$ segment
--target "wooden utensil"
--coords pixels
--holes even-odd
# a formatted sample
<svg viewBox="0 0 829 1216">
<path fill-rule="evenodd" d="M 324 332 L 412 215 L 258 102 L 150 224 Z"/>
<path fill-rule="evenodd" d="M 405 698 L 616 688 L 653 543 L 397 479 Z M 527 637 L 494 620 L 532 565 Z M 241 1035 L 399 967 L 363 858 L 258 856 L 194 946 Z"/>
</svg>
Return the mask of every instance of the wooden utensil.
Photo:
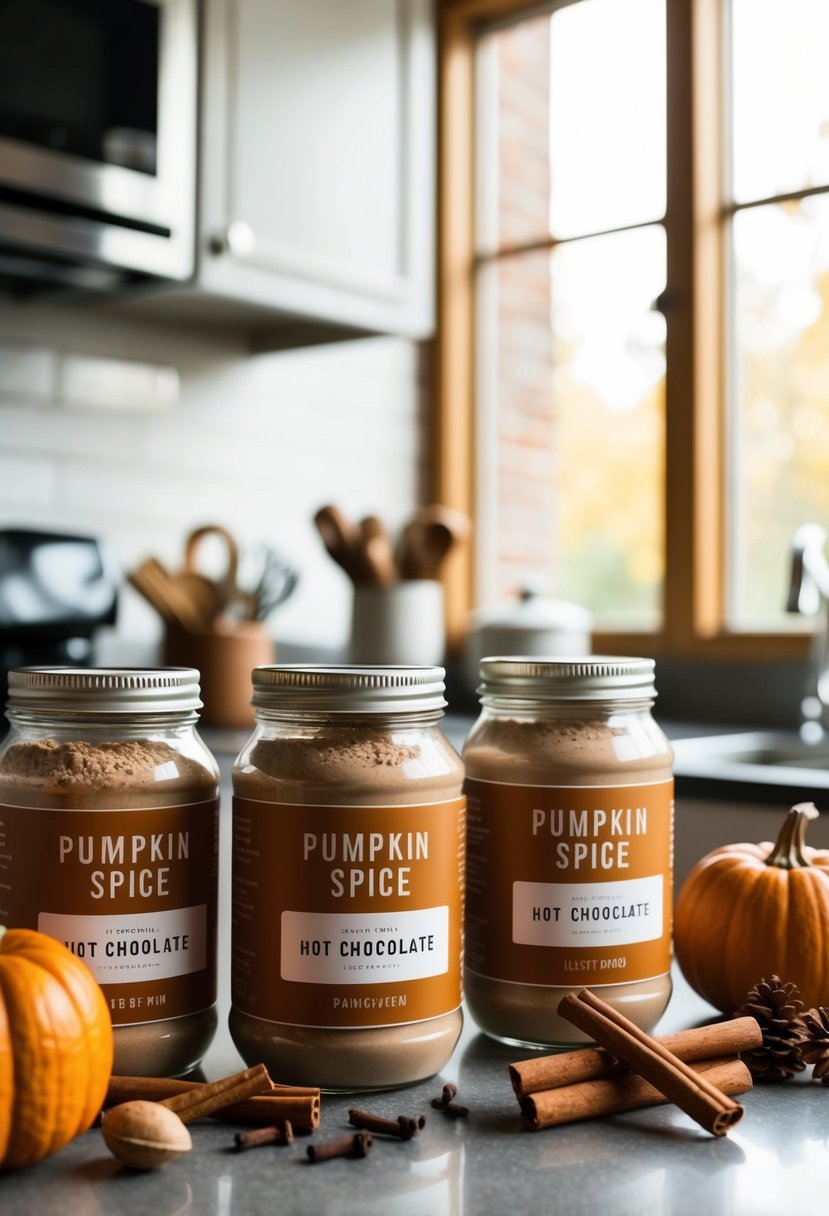
<svg viewBox="0 0 829 1216">
<path fill-rule="evenodd" d="M 200 633 L 204 631 L 205 625 L 204 619 L 190 597 L 176 583 L 174 578 L 157 558 L 150 557 L 143 562 L 133 571 L 127 574 L 128 581 L 156 610 L 168 625 L 174 625 L 190 633 Z"/>
<path fill-rule="evenodd" d="M 363 580 L 379 586 L 390 586 L 398 580 L 398 573 L 392 541 L 386 528 L 381 519 L 375 515 L 369 515 L 360 521 L 359 527 L 360 535 L 359 548 L 367 577 Z"/>
<path fill-rule="evenodd" d="M 468 538 L 470 527 L 468 519 L 458 511 L 437 504 L 417 509 L 402 530 L 398 559 L 398 566 L 403 579 L 435 579 L 446 556 L 454 545 Z"/>
<path fill-rule="evenodd" d="M 209 627 L 212 621 L 221 613 L 223 605 L 222 593 L 216 583 L 205 575 L 189 570 L 180 570 L 171 576 L 182 594 L 187 596 L 205 627 Z"/>
<path fill-rule="evenodd" d="M 332 503 L 319 509 L 313 519 L 328 552 L 333 559 L 354 582 L 365 581 L 365 567 L 360 551 L 360 530 Z"/>
<path fill-rule="evenodd" d="M 196 605 L 209 622 L 226 610 L 239 596 L 237 581 L 239 558 L 239 548 L 234 536 L 223 526 L 216 524 L 207 524 L 194 529 L 186 539 L 183 569 L 175 576 L 187 590 Z M 206 538 L 217 537 L 225 551 L 226 557 L 224 572 L 217 577 L 207 576 L 199 566 L 198 557 Z"/>
</svg>

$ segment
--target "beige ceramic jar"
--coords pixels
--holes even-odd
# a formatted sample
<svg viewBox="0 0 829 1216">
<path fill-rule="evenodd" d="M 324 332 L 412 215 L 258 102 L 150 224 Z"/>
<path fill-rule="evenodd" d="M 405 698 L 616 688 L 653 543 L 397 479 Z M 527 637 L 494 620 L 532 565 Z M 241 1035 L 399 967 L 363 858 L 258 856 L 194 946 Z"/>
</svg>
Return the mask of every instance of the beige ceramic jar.
<svg viewBox="0 0 829 1216">
<path fill-rule="evenodd" d="M 460 987 L 464 817 L 462 762 L 439 729 L 444 703 L 441 667 L 313 667 L 276 665 L 253 670 L 253 700 L 258 726 L 234 767 L 232 995 L 231 1034 L 246 1061 L 264 1061 L 275 1080 L 333 1090 L 387 1089 L 428 1077 L 446 1065 L 461 1031 Z"/>
<path fill-rule="evenodd" d="M 198 672 L 192 669 L 108 669 L 26 668 L 10 671 L 7 715 L 12 728 L 0 748 L 0 874 L 0 923 L 38 929 L 64 942 L 90 969 L 103 988 L 114 1026 L 116 1074 L 157 1076 L 181 1074 L 200 1062 L 215 1033 L 218 848 L 218 767 L 195 731 L 199 698 Z"/>
<path fill-rule="evenodd" d="M 654 1027 L 670 997 L 670 933 L 672 904 L 673 791 L 671 746 L 649 712 L 655 696 L 652 660 L 596 657 L 568 660 L 489 658 L 480 663 L 482 712 L 464 747 L 468 812 L 466 931 L 464 986 L 469 1010 L 485 1033 L 512 1043 L 545 1046 L 582 1042 L 580 1032 L 557 1015 L 557 1005 L 566 992 L 588 986 L 646 1030 Z"/>
</svg>

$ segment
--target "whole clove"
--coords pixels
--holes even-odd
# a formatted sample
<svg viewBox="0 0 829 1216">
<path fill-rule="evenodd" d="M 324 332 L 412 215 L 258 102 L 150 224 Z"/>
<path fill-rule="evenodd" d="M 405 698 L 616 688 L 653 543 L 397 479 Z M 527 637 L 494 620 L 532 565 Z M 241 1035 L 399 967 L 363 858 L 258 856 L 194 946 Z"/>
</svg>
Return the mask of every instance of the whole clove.
<svg viewBox="0 0 829 1216">
<path fill-rule="evenodd" d="M 469 1108 L 454 1101 L 457 1095 L 457 1086 L 451 1083 L 447 1083 L 443 1087 L 441 1098 L 435 1098 L 431 1100 L 431 1106 L 451 1118 L 466 1118 L 469 1114 Z"/>
<path fill-rule="evenodd" d="M 401 1115 L 397 1117 L 397 1122 L 399 1126 L 401 1139 L 407 1140 L 416 1136 L 425 1125 L 425 1117 L 421 1114 L 411 1116 Z"/>
<path fill-rule="evenodd" d="M 377 1134 L 386 1135 L 403 1140 L 408 1140 L 416 1136 L 425 1124 L 425 1117 L 420 1114 L 413 1116 L 400 1115 L 395 1119 L 388 1119 L 358 1108 L 351 1108 L 348 1113 L 349 1123 L 356 1127 L 368 1130 Z"/>
<path fill-rule="evenodd" d="M 311 1144 L 306 1148 L 307 1157 L 311 1163 L 319 1163 L 338 1158 L 364 1158 L 372 1146 L 372 1136 L 368 1130 L 362 1130 L 353 1134 L 347 1134 L 334 1140 L 319 1144 Z"/>
<path fill-rule="evenodd" d="M 288 1145 L 293 1143 L 294 1139 L 293 1129 L 290 1121 L 286 1121 L 280 1125 L 266 1126 L 235 1134 L 234 1139 L 236 1150 L 240 1152 L 266 1145 Z"/>
</svg>

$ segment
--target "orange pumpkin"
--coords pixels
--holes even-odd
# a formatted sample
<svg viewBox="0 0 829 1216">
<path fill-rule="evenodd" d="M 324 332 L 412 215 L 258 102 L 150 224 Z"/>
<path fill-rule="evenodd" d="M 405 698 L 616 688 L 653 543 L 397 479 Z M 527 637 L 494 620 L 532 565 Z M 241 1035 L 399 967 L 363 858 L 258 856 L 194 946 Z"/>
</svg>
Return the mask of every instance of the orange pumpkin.
<svg viewBox="0 0 829 1216">
<path fill-rule="evenodd" d="M 0 930 L 0 1167 L 10 1168 L 31 1164 L 58 1150 L 89 1127 L 102 1106 L 112 1068 L 113 1036 L 109 1012 L 100 988 L 88 969 L 58 941 L 29 929 Z"/>
<path fill-rule="evenodd" d="M 691 988 L 724 1013 L 733 1013 L 756 982 L 774 975 L 797 984 L 806 1008 L 829 1004 L 829 851 L 812 849 L 804 844 L 806 827 L 819 814 L 813 803 L 800 803 L 790 810 L 776 843 L 740 843 L 721 847 L 706 855 L 692 870 L 678 895 L 674 923 L 675 955 Z"/>
</svg>

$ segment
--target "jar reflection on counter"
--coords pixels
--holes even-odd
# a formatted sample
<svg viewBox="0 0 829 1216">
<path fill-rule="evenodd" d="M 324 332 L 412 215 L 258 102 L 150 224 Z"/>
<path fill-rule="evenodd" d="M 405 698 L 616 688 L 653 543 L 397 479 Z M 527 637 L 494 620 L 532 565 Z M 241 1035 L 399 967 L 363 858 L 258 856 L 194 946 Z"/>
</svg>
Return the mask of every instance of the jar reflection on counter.
<svg viewBox="0 0 829 1216">
<path fill-rule="evenodd" d="M 469 1010 L 483 1031 L 506 1042 L 532 1046 L 567 1045 L 584 1041 L 582 1034 L 556 1013 L 564 993 L 584 987 L 599 988 L 601 997 L 647 1031 L 656 1024 L 670 998 L 670 935 L 672 900 L 673 809 L 672 749 L 650 712 L 655 695 L 652 660 L 625 658 L 548 659 L 488 658 L 480 663 L 482 711 L 464 746 L 468 808 L 467 894 L 464 987 Z"/>
<path fill-rule="evenodd" d="M 280 1081 L 342 1091 L 390 1088 L 431 1076 L 446 1064 L 461 1032 L 460 986 L 464 824 L 463 765 L 438 725 L 445 705 L 441 667 L 329 667 L 278 665 L 255 668 L 253 679 L 256 731 L 234 765 L 232 995 L 230 1029 L 235 1043 L 246 1062 L 263 1061 Z"/>
<path fill-rule="evenodd" d="M 201 1061 L 215 1034 L 218 861 L 218 766 L 194 729 L 200 703 L 198 673 L 194 669 L 22 668 L 10 672 L 7 715 L 11 729 L 0 747 L 0 811 L 6 834 L 8 888 L 0 888 L 0 923 L 38 929 L 62 941 L 85 962 L 101 985 L 113 1018 L 115 1048 L 114 1072 L 127 1075 L 170 1076 L 186 1072 Z"/>
</svg>

